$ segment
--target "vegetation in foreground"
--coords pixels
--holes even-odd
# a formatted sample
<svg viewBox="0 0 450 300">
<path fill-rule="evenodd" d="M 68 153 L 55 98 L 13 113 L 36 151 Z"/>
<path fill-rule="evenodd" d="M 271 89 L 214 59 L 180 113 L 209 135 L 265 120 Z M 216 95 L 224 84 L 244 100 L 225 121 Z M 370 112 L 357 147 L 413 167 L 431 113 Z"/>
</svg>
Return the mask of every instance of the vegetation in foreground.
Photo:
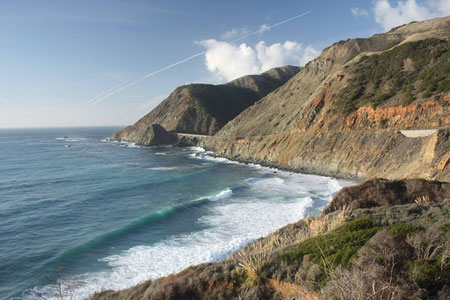
<svg viewBox="0 0 450 300">
<path fill-rule="evenodd" d="M 144 283 L 123 291 L 105 291 L 94 295 L 92 299 L 450 299 L 450 231 L 449 215 L 450 203 L 448 199 L 449 184 L 442 184 L 443 197 L 417 197 L 409 203 L 398 205 L 389 200 L 369 208 L 348 208 L 349 203 L 336 198 L 331 202 L 335 210 L 287 226 L 246 246 L 223 261 L 192 266 L 177 274 Z M 368 184 L 354 187 L 359 190 Z"/>
</svg>

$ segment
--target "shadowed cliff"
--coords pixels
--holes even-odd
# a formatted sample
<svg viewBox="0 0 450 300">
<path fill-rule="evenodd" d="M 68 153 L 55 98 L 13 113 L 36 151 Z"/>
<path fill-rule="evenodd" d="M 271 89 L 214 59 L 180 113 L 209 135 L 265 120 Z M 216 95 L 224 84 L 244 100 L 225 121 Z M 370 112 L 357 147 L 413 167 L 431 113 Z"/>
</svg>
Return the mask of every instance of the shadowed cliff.
<svg viewBox="0 0 450 300">
<path fill-rule="evenodd" d="M 259 75 L 250 75 L 239 78 L 223 85 L 199 84 L 192 84 L 179 87 L 154 109 L 135 124 L 114 134 L 113 139 L 134 142 L 145 139 L 146 129 L 153 124 L 159 124 L 169 131 L 182 133 L 205 134 L 214 134 L 229 121 L 267 94 L 281 86 L 301 69 L 295 66 L 285 66 L 278 68 L 272 69 Z"/>
</svg>

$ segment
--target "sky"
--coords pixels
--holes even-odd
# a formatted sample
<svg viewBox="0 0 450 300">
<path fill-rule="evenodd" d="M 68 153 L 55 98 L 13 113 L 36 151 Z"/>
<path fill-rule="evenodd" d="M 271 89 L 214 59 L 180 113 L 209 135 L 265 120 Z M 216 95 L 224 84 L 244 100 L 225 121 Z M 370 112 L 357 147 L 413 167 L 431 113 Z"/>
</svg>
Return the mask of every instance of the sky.
<svg viewBox="0 0 450 300">
<path fill-rule="evenodd" d="M 149 0 L 0 0 L 0 128 L 130 125 L 134 123 L 156 106 L 178 86 L 190 83 L 223 83 L 243 75 L 260 73 L 271 68 L 288 64 L 303 65 L 320 54 L 323 49 L 333 43 L 347 38 L 368 37 L 375 33 L 380 33 L 402 24 L 450 14 L 450 0 L 351 0 L 347 1 L 325 0 L 310 1 L 302 0 L 275 1 L 271 0 L 231 0 L 227 1 L 205 0 L 188 1 L 184 0 L 153 1 Z"/>
</svg>

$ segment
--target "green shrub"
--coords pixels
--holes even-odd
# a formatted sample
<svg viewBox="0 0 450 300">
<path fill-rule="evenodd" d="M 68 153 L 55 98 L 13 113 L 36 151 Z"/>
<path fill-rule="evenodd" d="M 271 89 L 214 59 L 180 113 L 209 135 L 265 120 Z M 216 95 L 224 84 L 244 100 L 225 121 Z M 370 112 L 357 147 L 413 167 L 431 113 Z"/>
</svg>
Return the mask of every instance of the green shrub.
<svg viewBox="0 0 450 300">
<path fill-rule="evenodd" d="M 357 250 L 363 246 L 381 227 L 375 226 L 369 218 L 359 218 L 350 222 L 327 234 L 314 237 L 299 243 L 296 249 L 282 253 L 280 256 L 281 260 L 290 262 L 297 261 L 301 262 L 304 256 L 309 255 L 311 261 L 322 266 L 335 267 L 339 265 L 344 267 L 348 267 L 352 258 L 355 257 Z"/>
<path fill-rule="evenodd" d="M 377 55 L 363 56 L 358 63 L 351 67 L 351 83 L 336 96 L 338 100 L 335 105 L 335 111 L 343 113 L 350 113 L 362 106 L 370 105 L 374 108 L 388 101 L 396 105 L 407 105 L 415 101 L 415 95 L 422 95 L 425 99 L 450 91 L 450 81 L 448 77 L 450 70 L 450 42 L 436 39 L 425 40 L 407 43 Z M 414 64 L 414 70 L 404 71 L 404 63 L 405 59 L 411 59 Z M 397 95 L 396 100 L 390 100 Z"/>
<path fill-rule="evenodd" d="M 410 263 L 409 272 L 411 280 L 415 282 L 422 288 L 430 289 L 434 283 L 435 276 L 436 276 L 440 269 L 440 262 L 435 258 L 433 259 L 418 259 Z"/>
<path fill-rule="evenodd" d="M 441 225 L 438 229 L 445 233 L 449 232 L 450 230 L 450 223 L 446 223 L 448 224 Z"/>
<path fill-rule="evenodd" d="M 395 224 L 390 227 L 390 233 L 394 235 L 394 236 L 398 238 L 405 239 L 408 234 L 416 233 L 424 230 L 424 227 L 413 224 Z"/>
</svg>

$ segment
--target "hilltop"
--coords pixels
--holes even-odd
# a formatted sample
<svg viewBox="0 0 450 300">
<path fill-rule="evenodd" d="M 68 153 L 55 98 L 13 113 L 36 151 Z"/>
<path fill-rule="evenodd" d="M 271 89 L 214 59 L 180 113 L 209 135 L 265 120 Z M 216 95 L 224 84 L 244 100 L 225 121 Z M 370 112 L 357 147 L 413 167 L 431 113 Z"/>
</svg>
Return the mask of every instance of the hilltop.
<svg viewBox="0 0 450 300">
<path fill-rule="evenodd" d="M 138 142 L 144 139 L 148 127 L 154 124 L 159 124 L 167 130 L 173 132 L 211 135 L 215 133 L 236 116 L 257 101 L 282 85 L 301 69 L 292 65 L 273 69 L 258 75 L 250 75 L 242 77 L 222 85 L 200 84 L 191 84 L 179 87 L 173 92 L 153 110 L 133 125 L 115 133 L 112 139 L 134 142 Z"/>
</svg>

